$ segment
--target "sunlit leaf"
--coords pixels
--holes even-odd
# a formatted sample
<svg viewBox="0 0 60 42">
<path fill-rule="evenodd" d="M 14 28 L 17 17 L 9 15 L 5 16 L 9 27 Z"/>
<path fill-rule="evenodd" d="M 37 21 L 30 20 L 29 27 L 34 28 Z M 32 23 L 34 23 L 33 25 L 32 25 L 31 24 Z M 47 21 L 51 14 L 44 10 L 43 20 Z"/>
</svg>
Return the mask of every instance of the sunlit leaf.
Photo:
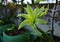
<svg viewBox="0 0 60 42">
<path fill-rule="evenodd" d="M 39 8 L 35 8 L 37 9 L 34 9 L 33 13 L 34 15 L 34 17 L 35 19 L 39 10 Z"/>
<path fill-rule="evenodd" d="M 27 14 L 20 14 L 17 16 L 20 16 L 26 18 L 27 18 Z"/>
<path fill-rule="evenodd" d="M 47 7 L 44 12 L 43 12 L 38 16 L 41 17 L 47 15 L 48 9 Z"/>
<path fill-rule="evenodd" d="M 47 24 L 47 21 L 42 19 L 36 19 L 36 22 L 34 23 L 39 24 Z"/>
<path fill-rule="evenodd" d="M 27 23 L 28 25 L 28 20 L 25 20 L 19 25 L 18 30 L 25 26 Z"/>
<path fill-rule="evenodd" d="M 39 10 L 37 14 L 37 17 L 44 12 L 45 8 L 44 7 L 46 6 L 42 6 Z"/>
<path fill-rule="evenodd" d="M 26 10 L 28 14 L 32 16 L 33 10 L 31 6 L 27 4 L 27 8 L 24 9 Z"/>
</svg>

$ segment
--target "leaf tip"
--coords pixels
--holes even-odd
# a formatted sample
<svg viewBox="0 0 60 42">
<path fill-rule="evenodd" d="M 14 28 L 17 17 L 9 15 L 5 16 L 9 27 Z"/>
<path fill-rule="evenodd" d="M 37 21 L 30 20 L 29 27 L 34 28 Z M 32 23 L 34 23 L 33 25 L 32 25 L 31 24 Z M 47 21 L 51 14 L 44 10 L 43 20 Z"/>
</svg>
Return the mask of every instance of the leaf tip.
<svg viewBox="0 0 60 42">
<path fill-rule="evenodd" d="M 17 29 L 20 30 L 20 27 Z"/>
</svg>

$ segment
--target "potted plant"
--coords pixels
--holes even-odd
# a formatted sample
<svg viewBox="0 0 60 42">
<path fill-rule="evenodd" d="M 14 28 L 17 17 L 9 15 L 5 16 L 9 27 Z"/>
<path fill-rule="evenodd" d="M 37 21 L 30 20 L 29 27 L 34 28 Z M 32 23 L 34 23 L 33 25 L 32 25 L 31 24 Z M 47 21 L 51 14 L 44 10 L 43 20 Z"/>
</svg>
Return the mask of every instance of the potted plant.
<svg viewBox="0 0 60 42">
<path fill-rule="evenodd" d="M 21 16 L 21 17 L 24 17 L 26 19 L 19 26 L 18 30 L 20 30 L 23 26 L 27 25 L 30 26 L 34 32 L 35 35 L 41 37 L 42 34 L 44 34 L 46 39 L 47 38 L 49 42 L 53 42 L 53 40 L 47 35 L 47 33 L 44 32 L 43 30 L 40 29 L 38 30 L 37 28 L 37 24 L 47 24 L 47 21 L 41 18 L 42 17 L 45 16 L 47 13 L 48 12 L 48 8 L 44 8 L 44 6 L 41 7 L 41 8 L 36 7 L 33 11 L 32 7 L 29 4 L 27 4 L 27 8 L 24 9 L 27 11 L 27 14 L 25 14 L 24 13 L 17 16 Z M 41 33 L 43 33 L 41 34 Z"/>
<path fill-rule="evenodd" d="M 14 10 L 15 11 L 16 10 L 15 7 L 14 7 L 15 5 L 14 6 L 11 6 L 12 4 L 9 3 L 8 5 L 10 5 L 10 8 L 11 8 L 11 13 L 9 15 L 7 15 L 7 17 L 4 20 L 5 21 L 5 25 L 3 25 L 3 42 L 28 42 L 29 39 L 29 31 L 25 29 L 18 30 L 18 26 L 16 26 L 16 24 L 14 23 L 14 19 L 18 19 L 16 18 L 17 15 L 13 14 L 12 10 Z M 22 28 L 24 28 L 23 26 Z M 9 7 L 9 6 L 8 6 Z M 13 8 L 13 9 L 12 9 Z"/>
<path fill-rule="evenodd" d="M 3 42 L 28 42 L 29 38 L 29 32 L 28 32 L 24 29 L 18 30 L 14 28 L 16 28 L 13 24 L 9 24 L 8 26 L 8 24 L 4 26 L 3 38 Z"/>
<path fill-rule="evenodd" d="M 3 28 L 4 21 L 2 20 L 0 20 L 0 42 L 2 42 L 2 38 Z"/>
<path fill-rule="evenodd" d="M 0 20 L 0 34 L 2 34 L 2 30 L 3 28 L 2 27 L 4 23 L 4 21 L 2 20 Z"/>
</svg>

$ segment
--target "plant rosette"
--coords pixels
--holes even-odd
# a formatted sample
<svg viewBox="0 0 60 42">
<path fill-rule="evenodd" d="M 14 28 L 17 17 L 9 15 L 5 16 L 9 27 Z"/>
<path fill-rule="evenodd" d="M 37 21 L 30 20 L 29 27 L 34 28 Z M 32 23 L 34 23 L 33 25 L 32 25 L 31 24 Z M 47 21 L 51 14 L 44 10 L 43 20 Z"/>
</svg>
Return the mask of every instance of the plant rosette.
<svg viewBox="0 0 60 42">
<path fill-rule="evenodd" d="M 23 8 L 27 11 L 27 14 L 23 14 L 25 13 L 17 15 L 25 18 L 24 22 L 23 20 L 22 22 L 19 26 L 18 30 L 25 26 L 26 25 L 28 25 L 28 28 L 29 26 L 33 28 L 31 30 L 35 32 L 36 35 L 39 35 L 39 33 L 35 25 L 40 24 L 44 24 L 42 25 L 47 24 L 47 21 L 41 18 L 46 15 L 48 11 L 48 8 L 45 8 L 45 6 L 43 6 L 40 8 L 37 7 L 33 10 L 31 6 L 27 4 L 27 8 Z M 31 28 L 29 28 L 29 29 L 30 29 Z"/>
<path fill-rule="evenodd" d="M 45 38 L 47 38 L 49 40 L 49 42 L 53 42 L 53 40 L 50 38 L 50 36 L 48 36 L 48 34 L 45 32 L 43 30 L 37 27 L 37 24 L 42 24 L 42 25 L 47 24 L 47 21 L 46 20 L 42 19 L 43 16 L 47 15 L 48 12 L 48 9 L 49 9 L 49 4 L 47 8 L 45 8 L 45 6 L 42 6 L 41 8 L 36 7 L 33 11 L 32 7 L 29 4 L 27 4 L 27 8 L 24 8 L 27 11 L 27 14 L 25 14 L 23 13 L 23 14 L 19 14 L 18 16 L 24 17 L 25 19 L 24 21 L 22 21 L 22 23 L 19 26 L 18 30 L 19 30 L 26 25 L 30 26 L 31 28 L 28 28 L 31 29 L 34 32 L 34 35 L 41 37 L 42 34 L 44 34 Z M 32 29 L 31 29 L 32 28 Z M 38 30 L 39 29 L 39 30 Z"/>
</svg>

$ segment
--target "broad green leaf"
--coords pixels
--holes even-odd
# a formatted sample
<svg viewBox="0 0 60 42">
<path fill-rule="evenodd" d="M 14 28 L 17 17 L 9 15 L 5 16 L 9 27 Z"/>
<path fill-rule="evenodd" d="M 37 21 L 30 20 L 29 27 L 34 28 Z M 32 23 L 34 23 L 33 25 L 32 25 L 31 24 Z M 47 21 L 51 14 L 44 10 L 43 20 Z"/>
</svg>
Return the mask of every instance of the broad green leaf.
<svg viewBox="0 0 60 42">
<path fill-rule="evenodd" d="M 18 30 L 25 26 L 27 23 L 28 25 L 28 20 L 25 20 L 19 25 Z"/>
<path fill-rule="evenodd" d="M 46 6 L 42 6 L 39 10 L 37 14 L 37 17 L 44 12 L 45 8 L 44 7 Z"/>
<path fill-rule="evenodd" d="M 27 11 L 28 19 L 29 20 L 33 21 L 33 15 L 31 9 L 29 7 L 24 9 Z"/>
<path fill-rule="evenodd" d="M 33 12 L 35 14 L 37 14 L 39 8 L 37 7 L 36 7 Z"/>
<path fill-rule="evenodd" d="M 47 24 L 47 21 L 42 19 L 36 19 L 36 22 L 34 23 L 39 24 Z"/>
<path fill-rule="evenodd" d="M 35 19 L 39 10 L 39 8 L 37 8 L 33 11 L 34 17 Z"/>
<path fill-rule="evenodd" d="M 40 11 L 45 9 L 45 6 L 42 6 L 40 9 Z"/>
<path fill-rule="evenodd" d="M 33 16 L 29 15 L 27 17 L 27 21 L 28 19 L 30 23 L 33 24 L 34 18 L 33 20 Z"/>
<path fill-rule="evenodd" d="M 31 6 L 27 4 L 27 8 L 24 9 L 26 10 L 28 14 L 32 16 L 33 10 Z"/>
<path fill-rule="evenodd" d="M 26 18 L 28 17 L 27 14 L 20 14 L 17 16 L 20 16 Z"/>
<path fill-rule="evenodd" d="M 47 14 L 48 10 L 48 8 L 46 8 L 45 11 L 40 14 L 39 17 L 45 16 Z"/>
<path fill-rule="evenodd" d="M 31 15 L 25 14 L 19 14 L 18 16 L 24 17 L 25 18 L 31 21 L 32 21 L 33 17 L 32 19 Z"/>
</svg>

